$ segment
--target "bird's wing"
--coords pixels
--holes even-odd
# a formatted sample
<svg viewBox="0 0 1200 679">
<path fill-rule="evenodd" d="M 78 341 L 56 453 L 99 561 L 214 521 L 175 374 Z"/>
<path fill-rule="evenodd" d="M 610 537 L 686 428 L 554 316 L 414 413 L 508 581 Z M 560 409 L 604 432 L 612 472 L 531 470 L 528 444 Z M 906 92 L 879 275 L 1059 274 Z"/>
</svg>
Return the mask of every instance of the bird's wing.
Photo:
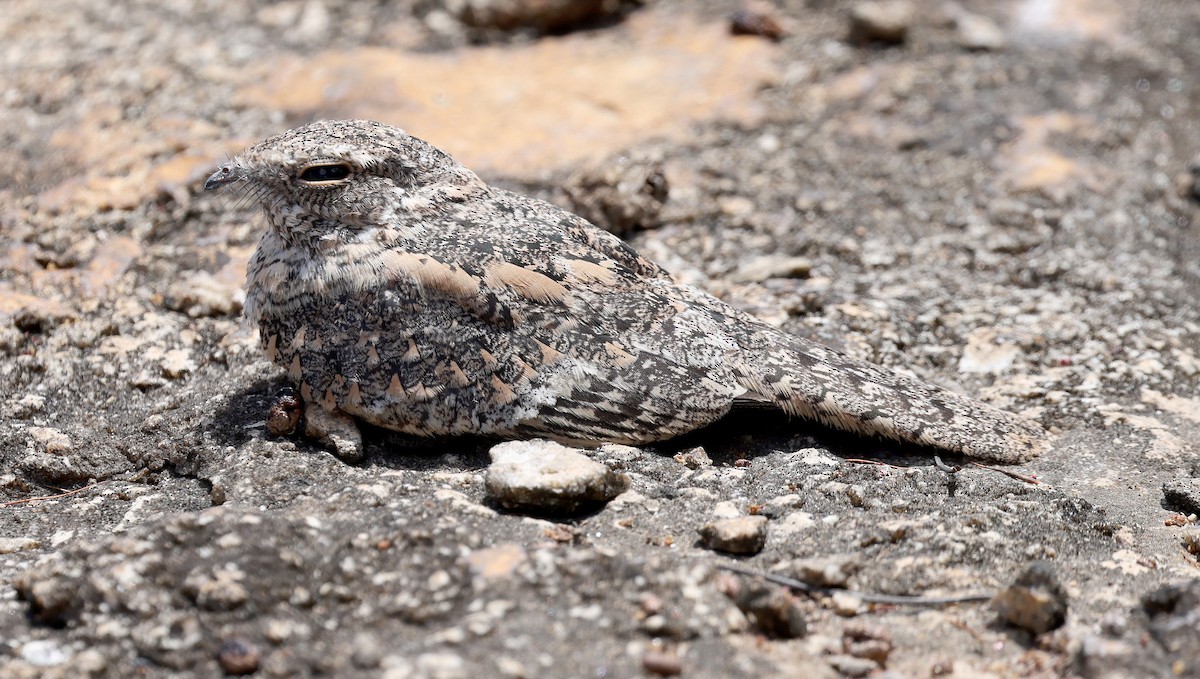
<svg viewBox="0 0 1200 679">
<path fill-rule="evenodd" d="M 496 358 L 491 363 L 456 360 L 456 370 L 465 371 L 465 384 L 484 385 L 480 393 L 491 399 L 499 392 L 515 400 L 511 410 L 524 412 L 512 433 L 545 435 L 564 440 L 642 442 L 668 438 L 713 421 L 728 410 L 734 397 L 744 392 L 726 366 L 726 354 L 736 346 L 717 332 L 708 315 L 680 302 L 673 294 L 676 285 L 659 269 L 620 241 L 554 209 L 549 220 L 531 217 L 523 227 L 503 234 L 455 229 L 454 221 L 427 230 L 434 243 L 424 243 L 421 250 L 439 255 L 418 257 L 399 250 L 393 259 L 404 266 L 396 285 L 419 283 L 423 299 L 419 311 L 406 313 L 405 330 L 433 361 L 420 370 L 433 376 L 439 363 L 484 352 Z M 422 315 L 444 320 L 447 306 L 463 312 L 451 334 L 445 331 L 446 322 L 423 322 Z"/>
</svg>

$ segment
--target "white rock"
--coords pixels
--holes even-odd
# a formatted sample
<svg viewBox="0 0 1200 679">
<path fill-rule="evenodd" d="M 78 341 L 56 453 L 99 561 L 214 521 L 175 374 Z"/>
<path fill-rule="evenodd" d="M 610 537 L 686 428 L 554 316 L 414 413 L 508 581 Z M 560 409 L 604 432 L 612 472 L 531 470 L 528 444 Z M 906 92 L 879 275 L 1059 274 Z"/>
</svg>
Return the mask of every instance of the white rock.
<svg viewBox="0 0 1200 679">
<path fill-rule="evenodd" d="M 21 658 L 32 665 L 44 667 L 58 665 L 69 659 L 71 654 L 65 650 L 54 640 L 36 640 L 25 643 L 21 648 L 20 654 Z"/>
<path fill-rule="evenodd" d="M 999 50 L 1005 47 L 1007 39 L 1003 30 L 988 17 L 964 12 L 954 20 L 957 27 L 959 45 L 967 49 L 974 50 Z"/>
<path fill-rule="evenodd" d="M 178 379 L 184 375 L 194 371 L 197 367 L 195 360 L 191 358 L 190 351 L 183 349 L 175 349 L 166 352 L 160 363 L 164 376 L 173 379 Z"/>
<path fill-rule="evenodd" d="M 487 470 L 485 485 L 487 497 L 501 506 L 512 508 L 531 508 L 556 511 L 575 511 L 583 505 L 611 500 L 629 487 L 628 476 L 613 471 L 579 451 L 551 441 L 536 440 L 506 442 L 494 446 L 489 452 L 493 464 Z"/>
</svg>

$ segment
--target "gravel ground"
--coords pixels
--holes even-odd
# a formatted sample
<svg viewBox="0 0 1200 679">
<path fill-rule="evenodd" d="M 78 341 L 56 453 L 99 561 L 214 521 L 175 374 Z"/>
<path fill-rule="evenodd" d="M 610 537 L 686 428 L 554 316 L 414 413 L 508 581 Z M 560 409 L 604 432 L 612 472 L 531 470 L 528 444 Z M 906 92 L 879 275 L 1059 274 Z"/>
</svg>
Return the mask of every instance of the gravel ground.
<svg viewBox="0 0 1200 679">
<path fill-rule="evenodd" d="M 1200 4 L 1185 0 L 1124 5 L 1110 0 L 1007 0 L 949 3 L 647 1 L 643 3 L 421 2 L 86 2 L 9 0 L 0 21 L 0 406 L 0 677 L 330 676 L 453 677 L 1200 676 L 1200 434 L 1198 288 Z M 536 447 L 492 451 L 488 441 L 420 441 L 369 431 L 367 460 L 349 467 L 305 438 L 271 436 L 265 419 L 285 376 L 265 361 L 240 316 L 242 275 L 263 224 L 251 205 L 200 189 L 217 162 L 255 140 L 319 116 L 381 117 L 445 147 L 494 183 L 563 204 L 632 201 L 617 223 L 634 245 L 683 279 L 791 331 L 1034 418 L 1057 436 L 1050 452 L 1008 475 L 968 464 L 951 474 L 928 454 L 749 412 L 665 446 L 544 454 L 598 484 L 578 502 L 507 488 L 498 467 L 539 459 Z M 919 606 L 874 600 L 876 595 L 995 595 L 995 600 Z M 630 198 L 621 181 L 655 175 L 669 187 L 665 203 Z M 730 565 L 826 588 L 809 594 L 722 569 Z"/>
</svg>

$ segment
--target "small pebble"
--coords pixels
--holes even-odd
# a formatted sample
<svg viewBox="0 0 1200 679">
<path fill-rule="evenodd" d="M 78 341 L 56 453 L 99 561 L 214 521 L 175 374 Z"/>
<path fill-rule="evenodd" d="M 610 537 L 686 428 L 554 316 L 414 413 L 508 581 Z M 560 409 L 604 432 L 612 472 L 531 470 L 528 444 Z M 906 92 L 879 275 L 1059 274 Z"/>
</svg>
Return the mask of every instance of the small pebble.
<svg viewBox="0 0 1200 679">
<path fill-rule="evenodd" d="M 774 638 L 785 639 L 799 638 L 807 634 L 807 623 L 806 616 L 797 598 L 786 588 L 759 582 L 747 582 L 744 587 L 723 585 L 727 593 L 732 596 L 734 602 L 758 632 Z"/>
<path fill-rule="evenodd" d="M 30 437 L 36 445 L 42 448 L 48 454 L 63 454 L 71 452 L 73 448 L 73 444 L 69 436 L 57 429 L 46 427 L 29 427 L 28 432 Z"/>
<path fill-rule="evenodd" d="M 261 659 L 261 653 L 255 644 L 244 638 L 234 638 L 224 641 L 218 650 L 218 660 L 225 672 L 230 675 L 239 676 L 253 673 L 258 670 Z"/>
<path fill-rule="evenodd" d="M 683 670 L 682 661 L 680 657 L 675 653 L 670 651 L 655 651 L 647 651 L 643 657 L 643 665 L 646 670 L 654 674 L 661 676 L 675 676 L 681 674 Z"/>
<path fill-rule="evenodd" d="M 697 469 L 701 467 L 711 467 L 713 463 L 711 459 L 703 447 L 696 447 L 681 452 L 675 455 L 673 459 L 677 462 L 686 466 L 690 469 Z"/>
<path fill-rule="evenodd" d="M 1021 348 L 995 328 L 978 328 L 968 336 L 958 367 L 959 372 L 978 374 L 994 374 L 1001 373 L 1010 368 L 1021 354 Z"/>
<path fill-rule="evenodd" d="M 515 543 L 505 543 L 497 545 L 474 550 L 469 553 L 465 559 L 468 568 L 472 575 L 483 580 L 494 580 L 511 577 L 517 570 L 528 561 L 528 554 L 525 548 Z"/>
<path fill-rule="evenodd" d="M 877 42 L 895 44 L 904 42 L 915 19 L 915 9 L 912 3 L 906 0 L 867 0 L 853 5 L 850 15 L 850 41 L 857 43 Z"/>
<path fill-rule="evenodd" d="M 41 542 L 37 539 L 25 537 L 5 537 L 0 539 L 0 554 L 7 554 L 37 549 L 41 547 Z"/>
<path fill-rule="evenodd" d="M 700 530 L 701 540 L 705 547 L 713 550 L 735 554 L 754 554 L 762 550 L 766 541 L 766 528 L 768 517 L 761 515 L 755 515 L 716 520 L 703 526 Z"/>
<path fill-rule="evenodd" d="M 857 557 L 843 555 L 806 558 L 793 560 L 790 565 L 792 577 L 812 585 L 827 587 L 845 588 L 850 577 L 860 570 L 862 565 Z"/>
<path fill-rule="evenodd" d="M 1007 39 L 1003 30 L 988 17 L 964 12 L 955 19 L 958 36 L 958 44 L 965 49 L 976 51 L 994 51 L 1002 49 L 1006 46 Z"/>
<path fill-rule="evenodd" d="M 1029 567 L 1012 584 L 993 599 L 992 606 L 1002 621 L 1035 634 L 1040 634 L 1056 629 L 1064 624 L 1067 612 L 1067 597 L 1049 565 L 1044 562 L 1038 562 Z"/>
<path fill-rule="evenodd" d="M 764 2 L 747 2 L 730 16 L 730 30 L 733 35 L 747 35 L 760 36 L 777 42 L 787 34 L 774 6 Z"/>
<path fill-rule="evenodd" d="M 352 644 L 352 662 L 358 669 L 372 669 L 379 666 L 383 653 L 383 646 L 375 635 L 369 632 L 365 632 L 357 635 Z"/>
<path fill-rule="evenodd" d="M 835 613 L 840 616 L 845 617 L 852 617 L 857 615 L 862 606 L 862 600 L 857 596 L 850 592 L 842 591 L 836 591 L 830 597 L 830 602 Z"/>
<path fill-rule="evenodd" d="M 198 367 L 196 362 L 191 356 L 191 352 L 185 349 L 174 349 L 166 352 L 160 363 L 163 375 L 170 379 L 177 379 L 187 374 L 195 371 Z"/>
<path fill-rule="evenodd" d="M 842 642 L 844 651 L 852 656 L 871 660 L 881 667 L 886 666 L 888 658 L 894 647 L 893 638 L 887 629 L 877 625 L 870 625 L 859 622 L 849 622 L 843 632 Z"/>
<path fill-rule="evenodd" d="M 519 661 L 513 658 L 505 656 L 501 656 L 495 659 L 496 668 L 501 676 L 516 679 L 525 679 L 534 675 Z"/>
<path fill-rule="evenodd" d="M 31 665 L 41 667 L 47 667 L 61 664 L 70 658 L 71 654 L 62 648 L 57 641 L 48 639 L 30 641 L 22 645 L 20 651 L 20 658 Z"/>
<path fill-rule="evenodd" d="M 655 594 L 647 592 L 643 592 L 639 597 L 638 602 L 640 607 L 646 614 L 651 615 L 659 613 L 663 608 L 665 604 L 662 598 Z"/>
</svg>

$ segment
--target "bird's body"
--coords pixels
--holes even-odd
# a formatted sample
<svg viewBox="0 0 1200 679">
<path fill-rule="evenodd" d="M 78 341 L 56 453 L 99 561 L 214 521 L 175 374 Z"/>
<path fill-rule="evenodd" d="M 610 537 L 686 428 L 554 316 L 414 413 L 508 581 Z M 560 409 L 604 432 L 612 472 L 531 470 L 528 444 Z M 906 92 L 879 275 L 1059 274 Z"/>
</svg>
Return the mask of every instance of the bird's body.
<svg viewBox="0 0 1200 679">
<path fill-rule="evenodd" d="M 395 128 L 365 121 L 329 121 L 298 128 L 249 149 L 210 178 L 208 187 L 244 180 L 264 207 L 270 226 L 248 268 L 246 312 L 258 326 L 268 355 L 299 385 L 314 433 L 341 432 L 328 437 L 346 457 L 362 449 L 350 418 L 417 435 L 478 434 L 509 438 L 540 436 L 573 443 L 644 443 L 671 438 L 717 420 L 743 397 L 771 402 L 787 412 L 845 430 L 931 446 L 976 457 L 1009 462 L 1032 458 L 1045 443 L 1039 426 L 978 402 L 850 358 L 818 344 L 779 331 L 698 290 L 679 284 L 619 239 L 552 205 L 491 187 L 443 153 Z"/>
</svg>

